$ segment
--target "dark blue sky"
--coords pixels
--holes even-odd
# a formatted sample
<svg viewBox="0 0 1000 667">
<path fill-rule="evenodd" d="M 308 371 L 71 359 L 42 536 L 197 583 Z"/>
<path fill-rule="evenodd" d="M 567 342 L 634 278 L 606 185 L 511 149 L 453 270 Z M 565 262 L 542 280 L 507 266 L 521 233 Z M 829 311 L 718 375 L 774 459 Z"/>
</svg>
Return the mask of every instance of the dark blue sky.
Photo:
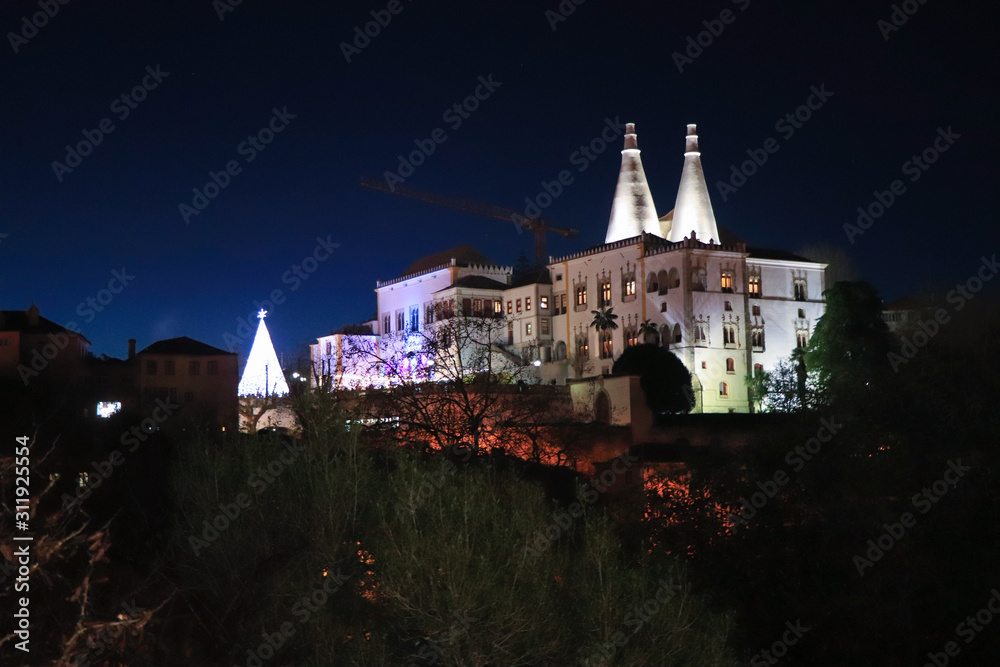
<svg viewBox="0 0 1000 667">
<path fill-rule="evenodd" d="M 347 63 L 342 46 L 388 2 L 244 2 L 220 18 L 212 0 L 165 3 L 109 2 L 56 4 L 58 12 L 34 32 L 22 23 L 40 10 L 37 2 L 8 2 L 0 10 L 1 151 L 0 164 L 0 307 L 19 310 L 34 302 L 57 323 L 77 322 L 97 353 L 124 356 L 127 337 L 144 347 L 158 339 L 186 335 L 219 347 L 274 289 L 286 297 L 267 321 L 277 348 L 288 355 L 340 325 L 365 320 L 374 312 L 374 281 L 394 277 L 419 256 L 468 242 L 504 264 L 531 252 L 531 236 L 509 225 L 363 189 L 358 178 L 381 175 L 440 127 L 446 137 L 405 184 L 518 209 L 566 168 L 575 179 L 544 213 L 552 222 L 581 230 L 577 239 L 549 238 L 550 254 L 568 253 L 603 241 L 620 161 L 620 139 L 581 173 L 572 153 L 601 134 L 607 118 L 636 123 L 647 176 L 660 214 L 671 210 L 681 167 L 686 123 L 698 123 L 704 162 L 718 221 L 752 244 L 792 250 L 819 245 L 845 251 L 888 301 L 929 285 L 951 285 L 973 274 L 983 253 L 997 252 L 997 109 L 994 4 L 928 1 L 885 39 L 877 22 L 891 19 L 891 3 L 730 2 L 585 2 L 551 29 L 559 2 L 400 2 L 401 11 Z M 724 202 L 717 183 L 770 137 L 780 149 Z M 843 228 L 898 178 L 906 189 L 874 224 L 850 244 Z M 178 208 L 232 160 L 240 171 L 188 225 Z M 941 127 L 960 135 L 915 182 L 903 163 L 933 145 Z M 52 166 L 104 121 L 114 127 L 70 173 Z M 833 93 L 793 134 L 775 123 L 807 101 L 813 86 Z M 303 283 L 284 275 L 316 250 L 318 236 L 340 245 Z M 445 111 L 475 92 L 481 76 L 500 83 L 459 126 Z M 263 150 L 240 144 L 270 123 L 276 108 L 294 116 Z M 683 52 L 708 22 L 721 33 L 679 72 L 673 52 Z M 134 278 L 98 313 L 85 307 L 123 269 Z M 120 97 L 145 81 L 149 89 L 133 109 Z M 238 348 L 245 359 L 252 337 Z"/>
</svg>

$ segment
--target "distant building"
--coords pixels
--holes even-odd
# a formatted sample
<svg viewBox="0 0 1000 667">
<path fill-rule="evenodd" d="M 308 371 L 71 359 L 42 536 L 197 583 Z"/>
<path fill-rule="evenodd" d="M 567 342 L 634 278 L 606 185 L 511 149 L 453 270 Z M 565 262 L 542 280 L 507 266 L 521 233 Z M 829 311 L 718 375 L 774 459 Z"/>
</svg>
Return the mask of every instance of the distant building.
<svg viewBox="0 0 1000 667">
<path fill-rule="evenodd" d="M 138 389 L 143 413 L 152 410 L 157 404 L 157 400 L 168 401 L 172 405 L 178 405 L 187 418 L 201 419 L 223 426 L 235 427 L 238 423 L 237 389 L 239 380 L 238 356 L 187 337 L 180 337 L 155 342 L 137 354 Z"/>
<path fill-rule="evenodd" d="M 374 337 L 406 337 L 434 330 L 437 322 L 457 315 L 505 318 L 507 333 L 494 342 L 537 363 L 537 379 L 562 385 L 588 366 L 587 377 L 607 375 L 624 348 L 650 341 L 673 351 L 692 373 L 697 412 L 748 412 L 751 408 L 744 376 L 771 369 L 798 346 L 806 346 L 818 319 L 824 314 L 825 265 L 784 251 L 752 247 L 720 236 L 703 171 L 696 127 L 688 125 L 681 175 L 673 211 L 658 217 L 640 157 L 634 125 L 628 124 L 622 162 L 604 243 L 563 257 L 550 257 L 546 268 L 514 278 L 511 267 L 500 265 L 466 245 L 416 261 L 400 277 L 376 283 L 378 320 L 372 324 Z M 379 377 L 358 378 L 343 359 L 345 336 L 321 337 L 313 348 L 313 361 L 334 386 L 380 386 Z M 616 315 L 617 328 L 596 329 L 594 311 Z"/>
<path fill-rule="evenodd" d="M 87 361 L 90 342 L 81 334 L 68 329 L 40 315 L 38 307 L 33 304 L 25 311 L 9 310 L 0 311 L 0 377 L 7 380 L 16 379 L 26 386 L 37 380 L 49 381 L 63 385 L 86 381 L 88 373 Z"/>
</svg>

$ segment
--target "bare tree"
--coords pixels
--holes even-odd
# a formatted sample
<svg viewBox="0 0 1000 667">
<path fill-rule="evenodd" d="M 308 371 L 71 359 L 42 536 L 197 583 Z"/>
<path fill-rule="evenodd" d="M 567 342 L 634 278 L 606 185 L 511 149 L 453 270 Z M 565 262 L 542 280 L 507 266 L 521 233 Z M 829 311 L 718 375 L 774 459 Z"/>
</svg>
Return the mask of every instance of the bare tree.
<svg viewBox="0 0 1000 667">
<path fill-rule="evenodd" d="M 532 362 L 536 351 L 534 345 L 515 347 L 503 341 L 507 334 L 507 320 L 501 316 L 446 316 L 439 310 L 436 322 L 424 329 L 391 336 L 353 338 L 345 344 L 345 364 L 351 364 L 353 373 L 369 377 L 371 388 L 365 390 L 363 400 L 354 401 L 372 422 L 394 429 L 396 439 L 421 441 L 442 449 L 464 441 L 476 452 L 485 446 L 506 447 L 511 443 L 515 433 L 529 424 L 536 428 L 546 421 L 552 401 L 542 400 L 538 395 L 556 393 L 548 387 L 540 387 Z"/>
</svg>

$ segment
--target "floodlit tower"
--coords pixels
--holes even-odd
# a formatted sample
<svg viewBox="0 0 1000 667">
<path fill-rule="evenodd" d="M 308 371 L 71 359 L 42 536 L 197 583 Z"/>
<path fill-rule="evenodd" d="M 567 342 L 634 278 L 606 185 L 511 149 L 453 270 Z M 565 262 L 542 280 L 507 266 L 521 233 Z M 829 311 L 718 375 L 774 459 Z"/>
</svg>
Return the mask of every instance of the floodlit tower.
<svg viewBox="0 0 1000 667">
<path fill-rule="evenodd" d="M 686 146 L 681 179 L 674 208 L 669 242 L 681 242 L 694 231 L 700 241 L 719 243 L 720 238 L 702 166 L 696 125 L 690 123 L 687 127 Z"/>
<path fill-rule="evenodd" d="M 622 162 L 606 236 L 605 244 L 637 236 L 643 232 L 660 235 L 660 225 L 642 164 L 638 147 L 634 124 L 630 123 L 626 125 L 624 148 L 622 152 Z"/>
<path fill-rule="evenodd" d="M 260 321 L 255 337 L 238 389 L 238 395 L 243 396 L 287 395 L 289 390 L 264 321 L 267 311 L 261 309 L 257 316 Z"/>
</svg>

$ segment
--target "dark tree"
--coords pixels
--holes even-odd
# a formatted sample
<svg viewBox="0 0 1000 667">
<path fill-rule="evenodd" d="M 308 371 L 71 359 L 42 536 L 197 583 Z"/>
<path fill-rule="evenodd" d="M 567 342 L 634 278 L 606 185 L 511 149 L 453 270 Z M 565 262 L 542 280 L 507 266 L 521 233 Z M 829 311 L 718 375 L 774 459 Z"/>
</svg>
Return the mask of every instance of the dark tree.
<svg viewBox="0 0 1000 667">
<path fill-rule="evenodd" d="M 689 412 L 694 405 L 691 375 L 683 363 L 671 351 L 652 344 L 643 344 L 627 348 L 615 362 L 612 368 L 613 374 L 632 374 L 640 376 L 640 384 L 646 396 L 648 405 L 655 415 Z"/>
<path fill-rule="evenodd" d="M 888 356 L 895 346 L 892 336 L 882 318 L 882 302 L 876 290 L 867 282 L 839 282 L 824 293 L 826 300 L 826 311 L 817 324 L 804 359 L 806 368 L 811 373 L 815 373 L 821 390 L 829 402 L 865 395 L 874 390 L 889 369 Z"/>
</svg>

